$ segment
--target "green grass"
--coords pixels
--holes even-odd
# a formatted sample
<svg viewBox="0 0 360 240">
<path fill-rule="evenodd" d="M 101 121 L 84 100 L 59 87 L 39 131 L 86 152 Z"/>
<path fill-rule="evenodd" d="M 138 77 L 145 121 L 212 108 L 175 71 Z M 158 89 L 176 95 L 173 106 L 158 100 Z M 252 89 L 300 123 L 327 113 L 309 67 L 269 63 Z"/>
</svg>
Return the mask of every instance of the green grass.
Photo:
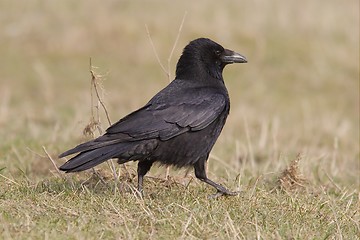
<svg viewBox="0 0 360 240">
<path fill-rule="evenodd" d="M 0 1 L 0 9 L 7 9 L 0 16 L 0 239 L 167 239 L 171 237 L 177 239 L 360 239 L 359 195 L 360 170 L 359 155 L 359 2 L 332 0 L 325 3 L 307 0 L 302 2 L 262 1 L 210 3 L 206 1 L 189 1 L 173 2 L 161 1 L 66 1 L 52 2 L 31 0 L 21 4 L 11 1 Z M 106 163 L 99 167 L 99 176 L 86 173 L 59 176 L 43 149 L 43 145 L 58 166 L 65 160 L 55 158 L 58 154 L 86 139 L 81 133 L 91 118 L 89 59 L 91 57 L 97 73 L 103 74 L 104 99 L 113 122 L 141 106 L 169 82 L 156 60 L 145 29 L 147 24 L 161 60 L 165 66 L 185 10 L 187 15 L 174 55 L 170 62 L 173 77 L 176 61 L 184 46 L 192 39 L 203 36 L 210 37 L 226 47 L 244 54 L 249 60 L 249 64 L 229 66 L 225 69 L 224 76 L 231 98 L 231 114 L 209 160 L 208 172 L 210 178 L 232 189 L 243 189 L 239 196 L 209 200 L 207 196 L 215 191 L 194 178 L 192 171 L 171 169 L 169 180 L 164 180 L 165 168 L 156 166 L 145 179 L 146 196 L 141 200 L 134 192 L 136 163 L 127 163 L 127 172 L 121 167 L 119 180 L 114 180 Z M 299 152 L 301 156 L 297 177 L 305 179 L 301 186 L 289 189 L 280 187 L 278 181 L 282 173 L 296 157 Z M 101 127 L 106 128 L 106 117 L 101 114 Z"/>
</svg>

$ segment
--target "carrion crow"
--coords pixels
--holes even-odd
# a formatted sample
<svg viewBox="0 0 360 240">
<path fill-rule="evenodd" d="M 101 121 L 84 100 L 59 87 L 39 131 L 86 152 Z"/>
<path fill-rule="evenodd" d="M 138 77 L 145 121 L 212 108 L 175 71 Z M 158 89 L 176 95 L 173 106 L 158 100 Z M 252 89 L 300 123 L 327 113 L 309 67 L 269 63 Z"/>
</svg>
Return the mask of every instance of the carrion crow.
<svg viewBox="0 0 360 240">
<path fill-rule="evenodd" d="M 197 178 L 217 189 L 217 195 L 236 195 L 238 192 L 233 192 L 207 178 L 205 166 L 211 150 L 224 126 L 230 107 L 230 102 L 227 90 L 225 86 L 222 74 L 224 68 L 227 64 L 247 62 L 246 58 L 238 53 L 224 48 L 212 40 L 205 38 L 200 38 L 190 42 L 184 49 L 176 67 L 176 79 L 158 93 L 144 106 L 126 116 L 108 128 L 105 134 L 95 139 L 81 144 L 61 154 L 60 158 L 73 154 L 78 153 L 59 168 L 67 172 L 77 172 L 91 168 L 111 158 L 117 158 L 119 164 L 131 161 L 138 161 L 138 190 L 142 195 L 143 189 L 143 177 L 150 169 L 154 162 L 179 167 L 193 166 Z"/>
</svg>

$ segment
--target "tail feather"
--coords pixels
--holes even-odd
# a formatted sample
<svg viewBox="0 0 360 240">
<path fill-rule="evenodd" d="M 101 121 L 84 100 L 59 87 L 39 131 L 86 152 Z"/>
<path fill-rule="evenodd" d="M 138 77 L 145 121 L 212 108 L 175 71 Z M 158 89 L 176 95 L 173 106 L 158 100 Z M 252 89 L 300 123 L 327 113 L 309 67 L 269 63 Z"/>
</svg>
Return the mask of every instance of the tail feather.
<svg viewBox="0 0 360 240">
<path fill-rule="evenodd" d="M 99 138 L 79 145 L 74 148 L 67 151 L 63 153 L 59 156 L 60 158 L 74 153 L 78 153 L 59 168 L 60 170 L 68 172 L 76 172 L 86 170 L 95 166 L 107 160 L 112 158 L 116 158 L 121 159 L 119 163 L 124 163 L 131 160 L 140 160 L 148 157 L 154 149 L 156 149 L 158 145 L 158 141 L 155 139 L 140 141 L 130 141 L 126 142 L 122 139 L 109 139 L 107 136 L 105 140 L 105 136 Z"/>
<path fill-rule="evenodd" d="M 90 141 L 79 145 L 74 148 L 70 149 L 59 155 L 59 158 L 61 158 L 75 153 L 88 151 L 100 148 L 118 143 L 120 142 L 120 140 L 102 141 L 104 142 L 97 141 L 97 139 Z"/>
<path fill-rule="evenodd" d="M 60 170 L 68 172 L 76 172 L 86 170 L 95 166 L 107 160 L 119 155 L 124 151 L 123 147 L 122 147 L 118 145 L 110 145 L 112 146 L 107 146 L 90 150 L 83 152 L 80 153 L 69 160 L 59 168 Z"/>
</svg>

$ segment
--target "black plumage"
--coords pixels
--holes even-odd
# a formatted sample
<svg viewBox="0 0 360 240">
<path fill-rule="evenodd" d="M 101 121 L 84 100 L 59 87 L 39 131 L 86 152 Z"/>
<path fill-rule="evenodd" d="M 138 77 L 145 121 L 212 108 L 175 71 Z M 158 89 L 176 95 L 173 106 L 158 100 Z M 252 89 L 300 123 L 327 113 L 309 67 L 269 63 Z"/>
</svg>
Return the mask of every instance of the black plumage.
<svg viewBox="0 0 360 240">
<path fill-rule="evenodd" d="M 180 167 L 189 166 L 194 167 L 196 177 L 216 188 L 219 194 L 235 196 L 236 192 L 232 192 L 207 178 L 205 168 L 209 154 L 224 125 L 230 109 L 230 102 L 227 90 L 224 83 L 222 73 L 225 66 L 232 63 L 243 63 L 247 62 L 246 58 L 239 54 L 227 49 L 207 38 L 200 38 L 190 42 L 184 49 L 176 68 L 176 79 L 158 93 L 144 106 L 126 116 L 108 128 L 103 136 L 77 146 L 61 154 L 60 158 L 75 153 L 79 153 L 61 166 L 60 170 L 68 172 L 77 172 L 91 168 L 111 158 L 117 158 L 120 164 L 131 160 L 138 161 L 138 189 L 142 194 L 143 177 L 149 170 L 154 162 Z"/>
</svg>

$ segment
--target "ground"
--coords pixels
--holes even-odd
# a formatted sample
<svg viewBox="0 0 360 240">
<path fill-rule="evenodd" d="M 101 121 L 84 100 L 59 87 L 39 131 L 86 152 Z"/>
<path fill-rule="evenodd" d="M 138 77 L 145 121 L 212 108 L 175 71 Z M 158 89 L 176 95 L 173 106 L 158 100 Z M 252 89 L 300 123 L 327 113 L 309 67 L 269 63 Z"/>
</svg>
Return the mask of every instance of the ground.
<svg viewBox="0 0 360 240">
<path fill-rule="evenodd" d="M 195 1 L 170 2 L 166 1 L 41 1 L 31 0 L 20 4 L 14 1 L 1 1 L 0 8 L 4 10 L 0 16 L 0 54 L 0 239 L 166 239 L 170 236 L 178 239 L 360 239 L 359 192 L 359 2 L 334 0 L 323 2 L 306 0 L 301 2 L 285 1 L 223 1 L 219 2 Z M 143 199 L 136 195 L 136 165 L 130 162 L 125 168 L 116 166 L 116 180 L 108 164 L 97 167 L 95 171 L 68 175 L 57 172 L 51 160 L 59 167 L 65 160 L 55 157 L 60 153 L 93 136 L 82 133 L 91 120 L 100 121 L 94 135 L 109 126 L 102 107 L 98 118 L 96 96 L 91 94 L 90 56 L 94 72 L 99 73 L 98 89 L 108 111 L 111 123 L 140 107 L 169 82 L 154 53 L 148 32 L 161 62 L 173 79 L 176 62 L 184 46 L 191 40 L 198 37 L 208 37 L 246 56 L 249 62 L 245 64 L 228 66 L 223 73 L 231 100 L 231 112 L 226 125 L 210 156 L 208 167 L 209 177 L 231 189 L 243 191 L 239 196 L 207 199 L 215 190 L 194 178 L 193 171 L 172 169 L 165 180 L 165 166 L 154 167 L 145 179 L 145 195 Z M 172 49 L 184 16 L 186 16 L 171 58 Z"/>
</svg>

